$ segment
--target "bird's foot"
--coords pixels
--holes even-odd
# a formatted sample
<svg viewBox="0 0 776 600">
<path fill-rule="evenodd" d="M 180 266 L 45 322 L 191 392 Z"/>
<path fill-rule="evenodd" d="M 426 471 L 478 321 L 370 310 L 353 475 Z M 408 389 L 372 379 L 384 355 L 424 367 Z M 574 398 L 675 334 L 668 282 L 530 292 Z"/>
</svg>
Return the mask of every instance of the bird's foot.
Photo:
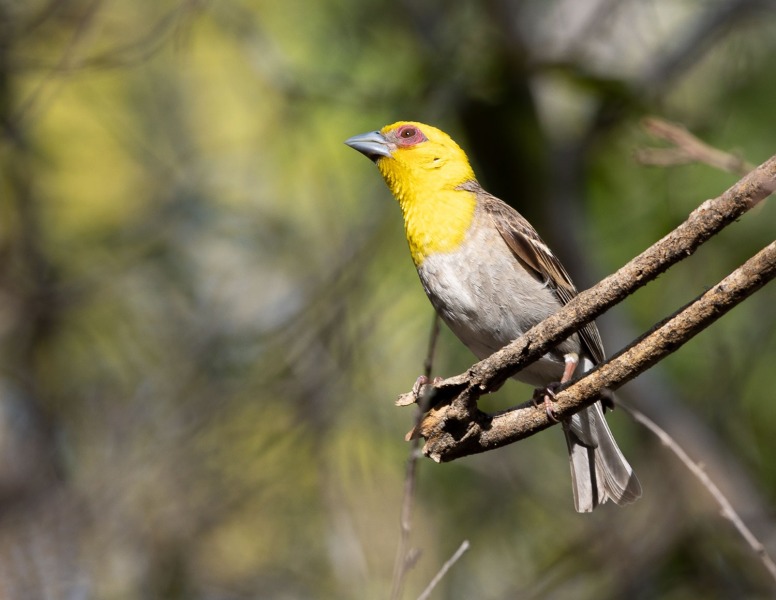
<svg viewBox="0 0 776 600">
<path fill-rule="evenodd" d="M 433 386 L 443 381 L 443 377 L 435 377 L 431 382 L 426 375 L 420 375 L 417 379 L 412 388 L 412 393 L 416 400 L 419 401 L 422 395 L 423 387 L 429 384 Z"/>
<path fill-rule="evenodd" d="M 559 420 L 555 414 L 554 407 L 556 394 L 561 385 L 560 381 L 550 384 L 544 388 L 535 388 L 532 400 L 533 405 L 538 407 L 542 405 L 544 406 L 546 414 L 549 420 L 555 423 L 559 423 Z"/>
<path fill-rule="evenodd" d="M 427 376 L 421 374 L 417 379 L 412 387 L 411 391 L 399 396 L 395 403 L 399 407 L 408 406 L 416 403 L 422 407 L 421 400 L 423 399 L 426 386 L 430 385 L 434 386 L 443 381 L 442 377 L 435 377 L 430 383 Z"/>
<path fill-rule="evenodd" d="M 420 399 L 422 388 L 429 383 L 429 378 L 425 375 L 420 375 L 416 380 L 413 386 L 411 391 L 413 396 L 415 397 L 416 401 Z"/>
</svg>

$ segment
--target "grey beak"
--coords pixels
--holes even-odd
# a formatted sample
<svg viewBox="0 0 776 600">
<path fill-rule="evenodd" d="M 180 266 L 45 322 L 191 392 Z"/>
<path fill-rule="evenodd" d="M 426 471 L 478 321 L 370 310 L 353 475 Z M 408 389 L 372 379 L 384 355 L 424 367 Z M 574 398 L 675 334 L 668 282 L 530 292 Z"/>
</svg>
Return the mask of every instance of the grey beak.
<svg viewBox="0 0 776 600">
<path fill-rule="evenodd" d="M 360 152 L 375 162 L 381 157 L 390 157 L 392 149 L 395 149 L 394 145 L 387 140 L 379 131 L 374 131 L 354 136 L 346 140 L 345 144 Z"/>
</svg>

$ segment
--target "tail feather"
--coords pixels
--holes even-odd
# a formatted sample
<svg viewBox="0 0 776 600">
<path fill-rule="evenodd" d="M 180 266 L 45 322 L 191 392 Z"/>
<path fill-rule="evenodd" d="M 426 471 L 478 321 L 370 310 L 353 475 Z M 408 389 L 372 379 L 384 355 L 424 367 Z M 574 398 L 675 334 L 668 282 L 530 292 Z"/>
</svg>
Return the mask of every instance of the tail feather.
<svg viewBox="0 0 776 600">
<path fill-rule="evenodd" d="M 597 506 L 610 499 L 618 505 L 626 505 L 638 499 L 642 493 L 640 484 L 633 470 L 621 452 L 606 422 L 599 402 L 574 415 L 570 420 L 562 423 L 569 451 L 575 507 L 578 512 L 590 512 Z"/>
</svg>

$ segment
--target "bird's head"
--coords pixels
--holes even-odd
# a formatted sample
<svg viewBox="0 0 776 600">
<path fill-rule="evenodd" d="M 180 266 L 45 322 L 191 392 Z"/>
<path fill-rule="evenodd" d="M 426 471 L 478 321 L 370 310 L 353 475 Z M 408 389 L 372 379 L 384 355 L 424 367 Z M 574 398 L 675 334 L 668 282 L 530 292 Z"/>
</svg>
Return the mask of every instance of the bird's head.
<svg viewBox="0 0 776 600">
<path fill-rule="evenodd" d="M 376 163 L 388 186 L 400 204 L 404 217 L 405 229 L 414 263 L 420 266 L 427 257 L 435 253 L 453 251 L 462 243 L 472 222 L 476 203 L 475 193 L 461 188 L 462 184 L 476 180 L 465 152 L 446 134 L 431 126 L 416 122 L 402 121 L 387 126 L 380 130 L 352 137 L 345 143 L 367 156 Z"/>
<path fill-rule="evenodd" d="M 387 126 L 380 130 L 351 137 L 345 143 L 363 154 L 375 162 L 394 195 L 402 203 L 409 197 L 428 194 L 443 190 L 452 190 L 463 183 L 476 179 L 465 153 L 447 134 L 432 126 L 410 121 L 400 121 Z"/>
</svg>

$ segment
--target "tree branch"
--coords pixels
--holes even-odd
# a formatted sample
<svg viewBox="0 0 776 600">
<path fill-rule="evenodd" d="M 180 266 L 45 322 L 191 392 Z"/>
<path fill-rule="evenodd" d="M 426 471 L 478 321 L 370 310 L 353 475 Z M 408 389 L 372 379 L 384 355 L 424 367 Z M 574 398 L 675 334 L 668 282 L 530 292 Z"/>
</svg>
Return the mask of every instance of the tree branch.
<svg viewBox="0 0 776 600">
<path fill-rule="evenodd" d="M 419 558 L 419 550 L 410 547 L 410 537 L 412 526 L 412 516 L 417 478 L 417 466 L 420 455 L 419 446 L 419 438 L 411 439 L 409 456 L 407 460 L 404 483 L 404 489 L 400 520 L 400 536 L 395 558 L 390 599 L 399 600 L 401 597 L 407 573 Z M 424 378 L 428 382 L 433 369 L 433 363 L 440 327 L 440 317 L 435 314 L 433 319 L 427 352 L 424 362 Z M 426 393 L 423 397 L 419 397 L 415 428 L 418 429 L 429 404 L 430 393 Z M 417 384 L 418 388 L 414 395 L 419 396 L 420 392 L 419 379 Z"/>
<path fill-rule="evenodd" d="M 737 531 L 758 557 L 772 578 L 776 581 L 776 564 L 762 543 L 746 525 L 723 492 L 709 476 L 703 466 L 691 459 L 685 450 L 663 429 L 641 412 L 631 407 L 623 406 L 624 410 L 636 421 L 644 426 L 657 436 L 665 446 L 673 452 L 677 457 L 709 492 L 721 509 L 721 515 L 730 521 Z"/>
<path fill-rule="evenodd" d="M 746 176 L 716 199 L 707 201 L 691 213 L 686 221 L 647 250 L 595 286 L 579 294 L 562 309 L 495 354 L 471 367 L 467 372 L 434 385 L 432 401 L 435 405 L 416 430 L 427 440 L 422 452 L 436 461 L 445 461 L 502 446 L 533 434 L 552 425 L 543 410 L 525 406 L 492 415 L 478 411 L 477 400 L 481 395 L 495 391 L 510 377 L 577 330 L 696 250 L 699 246 L 773 192 L 776 187 L 776 155 Z M 603 388 L 615 389 L 676 349 L 776 275 L 776 248 L 771 244 L 715 287 L 612 359 L 557 395 L 558 417 L 565 418 L 595 401 Z M 396 404 L 405 405 L 416 401 L 417 394 L 408 393 L 400 397 Z"/>
<path fill-rule="evenodd" d="M 449 570 L 469 548 L 470 544 L 468 540 L 464 540 L 454 554 L 445 563 L 418 598 L 417 600 L 427 600 L 430 596 L 436 586 L 443 578 Z"/>
<path fill-rule="evenodd" d="M 560 421 L 598 400 L 602 389 L 615 390 L 676 350 L 705 328 L 776 276 L 776 242 L 773 242 L 715 286 L 606 362 L 598 366 L 557 394 L 555 412 Z M 546 416 L 544 407 L 536 407 L 530 404 L 489 416 L 471 405 L 454 403 L 435 406 L 421 424 L 419 432 L 427 439 L 423 452 L 437 461 L 446 461 L 503 446 L 534 434 L 554 424 Z M 503 363 L 494 368 L 502 369 L 510 365 Z"/>
<path fill-rule="evenodd" d="M 674 147 L 664 148 L 643 148 L 636 151 L 635 158 L 640 164 L 658 166 L 669 166 L 680 165 L 697 162 L 706 164 L 715 168 L 741 176 L 746 175 L 755 167 L 739 156 L 722 151 L 707 144 L 696 137 L 681 125 L 655 117 L 650 117 L 643 120 L 642 124 L 645 130 L 654 136 L 671 143 Z"/>
</svg>

